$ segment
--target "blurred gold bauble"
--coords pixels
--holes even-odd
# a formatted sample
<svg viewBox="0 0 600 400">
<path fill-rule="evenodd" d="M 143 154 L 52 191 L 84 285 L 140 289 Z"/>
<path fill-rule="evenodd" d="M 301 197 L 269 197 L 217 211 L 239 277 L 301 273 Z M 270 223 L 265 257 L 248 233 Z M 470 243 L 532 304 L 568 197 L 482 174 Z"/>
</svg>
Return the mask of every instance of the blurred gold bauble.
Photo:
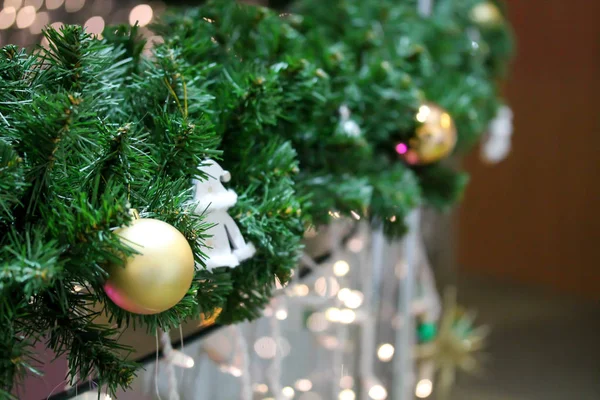
<svg viewBox="0 0 600 400">
<path fill-rule="evenodd" d="M 104 287 L 106 293 L 116 305 L 128 311 L 138 314 L 156 314 L 164 311 L 174 306 L 184 297 L 191 285 L 195 270 L 194 256 L 191 248 L 183 234 L 172 226 L 162 221 L 151 219 L 136 219 L 130 226 L 119 229 L 115 232 L 121 237 L 122 242 L 141 254 L 134 254 L 127 259 L 124 266 L 118 265 L 111 265 L 108 269 L 109 277 Z"/>
<path fill-rule="evenodd" d="M 415 165 L 422 165 L 436 162 L 448 156 L 453 151 L 457 141 L 457 132 L 456 127 L 449 113 L 444 109 L 432 103 L 424 103 L 419 109 L 415 119 L 422 125 L 417 128 L 415 137 L 409 141 L 408 147 L 400 143 L 396 148 L 397 152 L 401 154 L 408 164 Z"/>
<path fill-rule="evenodd" d="M 497 26 L 503 24 L 504 20 L 502 13 L 498 7 L 491 1 L 485 1 L 476 5 L 471 9 L 470 16 L 471 20 L 476 24 L 485 27 L 492 27 Z"/>
</svg>

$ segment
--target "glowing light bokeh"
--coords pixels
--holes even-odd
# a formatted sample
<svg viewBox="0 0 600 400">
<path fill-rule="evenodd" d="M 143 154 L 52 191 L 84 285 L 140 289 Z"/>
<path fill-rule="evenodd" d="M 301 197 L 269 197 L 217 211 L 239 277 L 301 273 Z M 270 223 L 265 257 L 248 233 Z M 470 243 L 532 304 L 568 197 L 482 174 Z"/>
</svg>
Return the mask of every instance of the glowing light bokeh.
<svg viewBox="0 0 600 400">
<path fill-rule="evenodd" d="M 271 359 L 275 357 L 277 350 L 277 344 L 275 340 L 271 337 L 265 337 L 267 336 L 259 338 L 254 345 L 254 349 L 257 354 L 260 358 L 267 359 Z"/>
<path fill-rule="evenodd" d="M 36 10 L 34 6 L 26 6 L 19 10 L 16 17 L 16 23 L 17 27 L 22 29 L 30 27 L 34 22 L 36 18 Z"/>
<path fill-rule="evenodd" d="M 268 392 L 268 386 L 265 384 L 258 384 L 255 386 L 255 390 L 256 392 L 264 394 Z"/>
<path fill-rule="evenodd" d="M 0 30 L 7 29 L 11 27 L 14 23 L 16 19 L 16 8 L 12 7 L 6 7 L 0 11 Z"/>
<path fill-rule="evenodd" d="M 368 393 L 369 397 L 374 400 L 383 400 L 387 398 L 387 390 L 382 386 L 378 384 L 371 387 Z"/>
<path fill-rule="evenodd" d="M 350 267 L 347 261 L 343 260 L 339 260 L 334 263 L 333 267 L 333 271 L 335 275 L 340 277 L 344 276 L 349 272 L 350 268 Z"/>
<path fill-rule="evenodd" d="M 404 143 L 398 143 L 395 148 L 395 150 L 398 154 L 403 155 L 408 151 L 408 146 Z"/>
<path fill-rule="evenodd" d="M 14 10 L 16 10 L 20 9 L 23 4 L 23 0 L 4 0 L 3 7 L 5 8 L 9 8 L 11 7 L 16 9 Z"/>
<path fill-rule="evenodd" d="M 69 13 L 74 13 L 80 11 L 85 5 L 85 0 L 65 0 L 65 10 Z"/>
<path fill-rule="evenodd" d="M 428 118 L 431 113 L 431 111 L 430 107 L 426 105 L 422 105 L 419 109 L 417 114 L 416 117 L 417 121 L 424 123 Z"/>
<path fill-rule="evenodd" d="M 354 385 L 354 380 L 352 376 L 346 375 L 347 376 L 343 376 L 340 380 L 340 387 L 343 389 L 351 389 Z"/>
<path fill-rule="evenodd" d="M 339 321 L 340 322 L 344 324 L 349 324 L 353 323 L 356 319 L 356 314 L 353 310 L 347 309 L 342 309 L 344 310 L 340 310 Z"/>
<path fill-rule="evenodd" d="M 63 5 L 65 0 L 46 0 L 46 8 L 49 10 L 54 10 L 59 8 Z"/>
<path fill-rule="evenodd" d="M 395 352 L 395 350 L 394 346 L 388 343 L 387 343 L 380 345 L 377 351 L 378 358 L 382 361 L 385 362 L 391 361 Z"/>
<path fill-rule="evenodd" d="M 353 237 L 355 238 L 352 238 L 348 241 L 347 246 L 350 251 L 354 253 L 359 253 L 364 247 L 364 240 L 358 237 Z"/>
<path fill-rule="evenodd" d="M 44 0 L 25 0 L 24 5 L 27 6 L 33 6 L 37 12 L 42 6 L 44 2 Z"/>
<path fill-rule="evenodd" d="M 90 18 L 84 23 L 84 27 L 85 27 L 87 32 L 90 33 L 98 35 L 102 33 L 104 29 L 105 25 L 105 22 L 103 17 L 99 16 L 94 16 Z"/>
<path fill-rule="evenodd" d="M 147 4 L 141 4 L 134 7 L 131 11 L 129 15 L 129 19 L 130 25 L 135 25 L 137 21 L 137 24 L 142 27 L 148 25 L 152 21 L 153 15 L 153 10 L 151 6 Z"/>
<path fill-rule="evenodd" d="M 283 309 L 279 309 L 275 314 L 275 317 L 279 320 L 283 320 L 287 319 L 288 315 L 288 314 L 287 310 Z"/>
<path fill-rule="evenodd" d="M 423 379 L 418 382 L 415 392 L 416 397 L 421 398 L 426 398 L 430 396 L 432 394 L 433 390 L 433 384 L 431 380 L 427 379 Z"/>
<path fill-rule="evenodd" d="M 295 392 L 293 388 L 289 386 L 282 388 L 282 394 L 287 398 L 293 398 Z"/>
<path fill-rule="evenodd" d="M 303 392 L 307 392 L 311 390 L 313 386 L 312 382 L 308 379 L 300 379 L 295 382 L 295 388 L 299 391 Z"/>
</svg>

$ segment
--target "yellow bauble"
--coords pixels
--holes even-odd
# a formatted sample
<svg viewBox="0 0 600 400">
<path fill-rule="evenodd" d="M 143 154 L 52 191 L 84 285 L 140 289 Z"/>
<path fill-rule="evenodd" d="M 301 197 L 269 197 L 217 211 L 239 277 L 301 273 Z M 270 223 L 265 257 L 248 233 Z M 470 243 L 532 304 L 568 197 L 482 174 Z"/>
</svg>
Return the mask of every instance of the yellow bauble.
<svg viewBox="0 0 600 400">
<path fill-rule="evenodd" d="M 470 16 L 471 19 L 475 24 L 486 27 L 490 27 L 497 26 L 503 24 L 504 20 L 502 13 L 498 7 L 491 1 L 485 1 L 476 5 L 471 9 Z"/>
<path fill-rule="evenodd" d="M 422 165 L 436 162 L 450 155 L 454 149 L 457 141 L 457 131 L 453 120 L 448 112 L 444 109 L 432 103 L 425 103 L 420 107 L 416 117 L 417 121 L 422 124 L 416 130 L 415 137 L 409 141 L 409 145 L 407 146 L 400 144 L 396 147 L 396 151 L 401 154 L 408 163 L 414 165 Z"/>
<path fill-rule="evenodd" d="M 172 226 L 162 221 L 151 219 L 136 219 L 130 226 L 119 229 L 115 232 L 121 237 L 122 242 L 131 247 L 139 253 L 131 256 L 126 260 L 125 265 L 111 265 L 108 269 L 109 277 L 104 286 L 106 293 L 116 305 L 128 311 L 139 314 L 156 314 L 167 310 L 175 305 L 184 297 L 191 285 L 195 270 L 194 256 L 191 248 L 183 234 Z"/>
</svg>

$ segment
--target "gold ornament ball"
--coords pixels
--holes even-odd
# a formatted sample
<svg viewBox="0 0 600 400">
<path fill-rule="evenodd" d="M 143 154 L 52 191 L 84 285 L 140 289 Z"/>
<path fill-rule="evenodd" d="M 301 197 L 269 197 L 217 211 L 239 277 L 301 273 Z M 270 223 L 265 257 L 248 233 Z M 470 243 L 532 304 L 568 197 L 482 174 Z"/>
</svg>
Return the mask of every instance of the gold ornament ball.
<svg viewBox="0 0 600 400">
<path fill-rule="evenodd" d="M 504 18 L 498 6 L 491 1 L 485 1 L 476 5 L 471 9 L 470 16 L 471 19 L 475 24 L 486 27 L 492 27 L 501 25 L 504 21 Z"/>
<path fill-rule="evenodd" d="M 431 103 L 424 103 L 419 109 L 416 118 L 421 125 L 417 128 L 415 137 L 409 141 L 409 145 L 400 144 L 396 147 L 396 151 L 404 158 L 406 162 L 412 165 L 423 165 L 436 162 L 450 155 L 454 149 L 457 141 L 457 131 L 453 119 L 447 111 L 438 105 Z"/>
<path fill-rule="evenodd" d="M 164 311 L 174 306 L 184 297 L 191 285 L 195 270 L 194 256 L 191 247 L 182 233 L 172 226 L 162 221 L 153 219 L 137 219 L 129 226 L 119 229 L 115 232 L 121 237 L 121 241 L 136 250 L 139 254 L 133 254 L 126 260 L 125 265 L 112 265 L 108 267 L 109 277 L 104 286 L 106 293 L 112 301 L 120 307 L 130 312 L 138 314 L 156 314 Z"/>
</svg>

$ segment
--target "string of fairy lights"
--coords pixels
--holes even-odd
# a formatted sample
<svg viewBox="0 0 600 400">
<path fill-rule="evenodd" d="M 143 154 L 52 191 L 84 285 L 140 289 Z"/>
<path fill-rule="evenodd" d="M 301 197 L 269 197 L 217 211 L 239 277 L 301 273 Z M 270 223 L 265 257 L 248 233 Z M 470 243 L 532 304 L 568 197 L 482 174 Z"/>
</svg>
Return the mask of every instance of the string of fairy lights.
<svg viewBox="0 0 600 400">
<path fill-rule="evenodd" d="M 167 6 L 161 1 L 152 1 L 140 4 L 140 1 L 116 0 L 0 0 L 0 46 L 11 44 L 23 46 L 30 46 L 38 43 L 45 44 L 41 38 L 42 30 L 47 26 L 59 27 L 64 24 L 71 23 L 76 23 L 84 25 L 89 33 L 100 35 L 107 24 L 128 23 L 132 25 L 136 23 L 141 27 L 141 33 L 147 37 L 150 42 L 158 40 L 147 27 Z"/>
</svg>

